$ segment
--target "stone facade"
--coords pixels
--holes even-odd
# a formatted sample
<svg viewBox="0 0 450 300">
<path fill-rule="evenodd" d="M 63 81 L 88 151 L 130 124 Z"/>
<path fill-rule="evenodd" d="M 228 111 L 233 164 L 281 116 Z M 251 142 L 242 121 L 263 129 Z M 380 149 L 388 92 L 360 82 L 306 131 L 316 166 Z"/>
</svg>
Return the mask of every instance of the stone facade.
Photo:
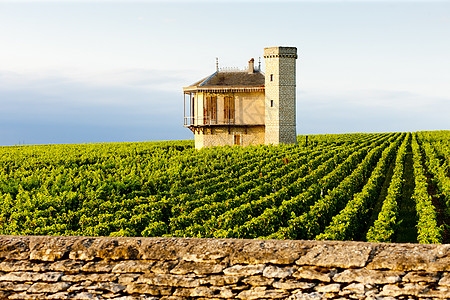
<svg viewBox="0 0 450 300">
<path fill-rule="evenodd" d="M 271 47 L 264 49 L 265 67 L 265 123 L 266 127 L 265 140 L 265 144 L 277 144 L 281 143 L 288 144 L 296 144 L 297 141 L 296 136 L 296 67 L 297 49 L 294 47 Z"/>
<path fill-rule="evenodd" d="M 253 125 L 255 126 L 216 126 L 199 130 L 195 135 L 195 147 L 198 149 L 205 147 L 221 146 L 226 145 L 235 145 L 244 146 L 264 144 L 265 130 L 264 126 L 259 125 L 259 126 Z"/>
<path fill-rule="evenodd" d="M 169 238 L 141 238 L 0 236 L 0 299 L 113 299 L 117 300 L 146 299 L 176 300 L 191 299 L 344 299 L 450 299 L 450 245 L 384 244 L 353 242 L 211 239 Z"/>
</svg>

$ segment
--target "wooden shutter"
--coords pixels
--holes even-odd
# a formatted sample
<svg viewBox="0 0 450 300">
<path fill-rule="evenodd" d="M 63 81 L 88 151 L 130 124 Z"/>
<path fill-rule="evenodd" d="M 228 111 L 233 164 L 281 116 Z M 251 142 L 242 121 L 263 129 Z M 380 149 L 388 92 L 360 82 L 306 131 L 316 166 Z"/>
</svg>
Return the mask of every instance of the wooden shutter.
<svg viewBox="0 0 450 300">
<path fill-rule="evenodd" d="M 235 107 L 234 100 L 233 96 L 225 96 L 224 99 L 224 118 L 225 122 L 230 123 L 234 123 L 235 115 Z"/>
<path fill-rule="evenodd" d="M 211 119 L 212 120 L 214 120 L 214 123 L 217 119 L 217 96 L 213 95 L 215 96 L 211 96 L 210 107 L 211 115 L 210 113 Z"/>
<path fill-rule="evenodd" d="M 213 121 L 216 122 L 217 116 L 217 96 L 215 95 L 207 95 L 205 100 L 204 103 L 204 124 L 210 124 L 212 120 Z"/>
<path fill-rule="evenodd" d="M 203 118 L 205 126 L 207 123 L 208 125 L 208 119 L 209 121 L 208 115 L 208 111 L 207 106 L 208 108 L 208 97 L 207 95 L 204 99 L 203 104 Z"/>
</svg>

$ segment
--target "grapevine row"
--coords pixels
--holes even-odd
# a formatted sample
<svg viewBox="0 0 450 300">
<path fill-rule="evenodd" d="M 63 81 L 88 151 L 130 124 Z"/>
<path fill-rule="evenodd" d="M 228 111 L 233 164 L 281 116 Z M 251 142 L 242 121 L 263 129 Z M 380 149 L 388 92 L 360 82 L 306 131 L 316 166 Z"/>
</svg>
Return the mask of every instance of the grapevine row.
<svg viewBox="0 0 450 300">
<path fill-rule="evenodd" d="M 406 153 L 406 148 L 410 138 L 409 132 L 407 136 L 404 140 L 399 148 L 395 163 L 394 172 L 389 186 L 387 195 L 383 202 L 382 208 L 374 225 L 370 227 L 366 236 L 368 242 L 391 242 L 395 232 L 395 226 L 397 225 L 398 213 L 398 199 L 401 194 L 403 179 L 404 161 Z"/>
<path fill-rule="evenodd" d="M 414 166 L 415 188 L 413 198 L 415 200 L 418 217 L 418 222 L 417 226 L 418 234 L 418 243 L 442 243 L 442 227 L 439 227 L 437 223 L 437 217 L 436 210 L 432 202 L 431 197 L 428 193 L 428 185 L 426 176 L 425 176 L 422 164 L 422 158 L 417 140 L 415 133 L 412 137 L 412 146 Z"/>
<path fill-rule="evenodd" d="M 324 232 L 318 235 L 315 239 L 324 240 L 351 240 L 356 238 L 363 229 L 366 222 L 367 216 L 379 196 L 380 191 L 386 176 L 387 170 L 394 155 L 404 135 L 397 138 L 391 145 L 384 150 L 380 158 L 367 183 L 361 192 L 354 195 L 353 199 L 349 201 L 343 210 L 338 214 L 332 218 L 332 222 L 327 226 Z"/>
<path fill-rule="evenodd" d="M 369 174 L 374 163 L 382 151 L 394 137 L 384 142 L 381 145 L 377 146 L 367 153 L 367 150 L 363 149 L 349 157 L 351 164 L 345 169 L 349 174 L 345 173 L 341 176 L 331 176 L 327 179 L 334 183 L 331 191 L 321 195 L 314 203 L 306 203 L 311 206 L 307 211 L 303 212 L 298 216 L 293 215 L 288 222 L 288 226 L 281 228 L 269 237 L 273 238 L 292 239 L 311 239 L 321 232 L 334 214 L 336 210 L 340 209 L 348 200 L 363 184 Z M 361 163 L 360 159 L 364 157 Z"/>
</svg>

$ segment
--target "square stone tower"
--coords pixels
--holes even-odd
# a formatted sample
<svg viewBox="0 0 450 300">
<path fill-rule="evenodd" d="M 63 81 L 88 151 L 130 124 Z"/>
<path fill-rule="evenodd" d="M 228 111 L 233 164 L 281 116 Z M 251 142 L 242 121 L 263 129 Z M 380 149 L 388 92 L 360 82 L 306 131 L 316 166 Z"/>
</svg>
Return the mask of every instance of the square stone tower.
<svg viewBox="0 0 450 300">
<path fill-rule="evenodd" d="M 270 47 L 264 49 L 265 69 L 265 144 L 297 144 L 296 127 L 296 71 L 297 47 Z"/>
</svg>

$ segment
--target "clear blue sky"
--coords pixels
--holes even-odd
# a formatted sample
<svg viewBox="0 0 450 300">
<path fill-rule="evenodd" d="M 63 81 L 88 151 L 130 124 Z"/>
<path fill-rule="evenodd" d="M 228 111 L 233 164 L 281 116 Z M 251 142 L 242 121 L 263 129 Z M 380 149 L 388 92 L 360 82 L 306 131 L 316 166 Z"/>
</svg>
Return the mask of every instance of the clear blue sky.
<svg viewBox="0 0 450 300">
<path fill-rule="evenodd" d="M 297 46 L 299 54 L 297 65 L 297 132 L 301 134 L 359 132 L 378 132 L 450 129 L 450 1 L 444 1 L 221 1 L 0 1 L 0 145 L 161 140 L 193 138 L 192 132 L 182 126 L 182 88 L 214 72 L 216 56 L 223 67 L 245 67 L 249 59 L 262 56 L 264 46 Z"/>
</svg>

